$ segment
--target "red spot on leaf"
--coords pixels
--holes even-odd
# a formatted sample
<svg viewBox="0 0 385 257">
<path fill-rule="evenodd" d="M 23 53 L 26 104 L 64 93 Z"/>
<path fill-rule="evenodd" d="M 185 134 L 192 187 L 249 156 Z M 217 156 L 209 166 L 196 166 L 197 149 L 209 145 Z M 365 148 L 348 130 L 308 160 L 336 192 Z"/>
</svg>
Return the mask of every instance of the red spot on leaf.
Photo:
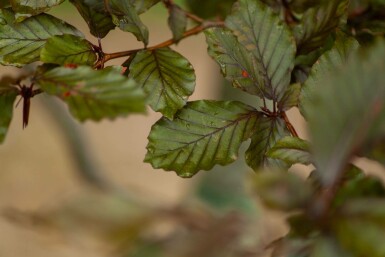
<svg viewBox="0 0 385 257">
<path fill-rule="evenodd" d="M 77 64 L 69 63 L 70 64 L 65 64 L 64 67 L 74 69 L 78 67 L 78 65 Z"/>
<path fill-rule="evenodd" d="M 247 71 L 243 70 L 242 71 L 242 77 L 247 78 L 249 77 L 249 75 Z"/>
<path fill-rule="evenodd" d="M 64 91 L 63 96 L 64 98 L 69 97 L 71 94 L 71 92 L 69 91 L 65 92 Z"/>
</svg>

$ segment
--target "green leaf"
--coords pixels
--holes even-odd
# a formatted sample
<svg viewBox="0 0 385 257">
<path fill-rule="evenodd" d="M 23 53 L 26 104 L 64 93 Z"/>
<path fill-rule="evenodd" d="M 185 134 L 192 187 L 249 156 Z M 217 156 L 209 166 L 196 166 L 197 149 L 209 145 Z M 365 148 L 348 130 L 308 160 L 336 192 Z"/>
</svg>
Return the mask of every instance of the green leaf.
<svg viewBox="0 0 385 257">
<path fill-rule="evenodd" d="M 319 83 L 323 87 L 317 87 L 304 104 L 309 123 L 309 128 L 313 143 L 313 156 L 318 171 L 324 185 L 329 185 L 334 182 L 354 153 L 358 152 L 364 145 L 374 141 L 385 134 L 385 101 L 385 89 L 383 85 L 385 61 L 385 42 L 379 41 L 376 46 L 368 51 L 365 56 L 355 55 L 344 67 L 326 75 Z"/>
<path fill-rule="evenodd" d="M 208 52 L 213 59 L 219 64 L 222 73 L 226 79 L 232 82 L 233 86 L 251 94 L 256 95 L 260 97 L 264 97 L 264 92 L 261 86 L 264 82 L 258 74 L 259 72 L 257 66 L 254 64 L 258 62 L 256 57 L 249 52 L 243 45 L 239 43 L 236 37 L 229 30 L 221 28 L 212 28 L 205 31 L 206 38 L 208 45 Z"/>
<path fill-rule="evenodd" d="M 120 74 L 121 67 L 109 67 L 102 70 L 94 70 L 90 67 L 86 66 L 80 66 L 75 69 L 60 67 L 50 70 L 36 78 L 36 82 L 46 93 L 57 96 L 68 104 L 71 112 L 75 117 L 81 121 L 89 119 L 98 121 L 104 118 L 112 119 L 121 116 L 125 116 L 131 113 L 140 113 L 145 111 L 145 97 L 143 92 L 137 84 L 133 81 Z"/>
<path fill-rule="evenodd" d="M 385 231 L 384 226 L 381 226 L 373 222 L 371 222 L 365 219 L 357 218 L 348 218 L 344 217 L 346 218 L 339 219 L 335 222 L 334 229 L 337 237 L 344 249 L 345 249 L 355 254 L 355 256 L 362 256 L 381 257 L 385 256 L 385 246 L 383 243 L 385 236 Z"/>
<path fill-rule="evenodd" d="M 264 171 L 256 174 L 255 180 L 255 189 L 263 202 L 266 205 L 270 208 L 286 211 L 290 211 L 304 207 L 311 199 L 312 191 L 308 183 L 304 181 L 296 175 L 292 173 L 277 171 Z"/>
<path fill-rule="evenodd" d="M 270 158 L 282 160 L 290 165 L 294 164 L 299 163 L 307 165 L 311 163 L 310 144 L 306 141 L 296 137 L 284 137 L 275 143 L 275 145 L 267 151 L 266 155 Z"/>
<path fill-rule="evenodd" d="M 13 10 L 17 15 L 22 14 L 26 14 L 28 15 L 23 15 L 25 19 L 26 18 L 32 15 L 36 15 L 45 12 L 49 11 L 49 9 L 62 3 L 65 0 L 47 0 L 41 1 L 19 0 L 10 0 L 11 5 Z M 17 21 L 22 21 L 23 19 L 22 17 L 22 19 Z"/>
<path fill-rule="evenodd" d="M 256 127 L 255 132 L 251 139 L 251 143 L 248 150 L 247 149 L 245 157 L 247 163 L 253 170 L 258 171 L 261 167 L 268 166 L 283 168 L 287 168 L 287 165 L 282 161 L 269 158 L 266 154 L 276 143 L 277 141 L 286 136 L 289 136 L 290 134 L 287 129 L 285 123 L 282 119 L 273 117 L 264 117 L 260 118 Z"/>
<path fill-rule="evenodd" d="M 14 14 L 12 11 L 3 8 L 0 12 L 0 63 L 4 65 L 12 65 L 21 66 L 39 60 L 41 47 L 43 47 L 47 39 L 55 35 L 71 34 L 79 36 L 83 35 L 75 28 L 59 19 L 47 14 L 40 14 L 27 19 L 22 22 L 15 23 Z"/>
<path fill-rule="evenodd" d="M 355 53 L 359 46 L 358 42 L 353 38 L 345 35 L 341 33 L 339 33 L 332 48 L 329 51 L 325 52 L 313 66 L 308 78 L 302 87 L 300 98 L 300 105 L 299 105 L 301 113 L 306 116 L 305 111 L 303 107 L 302 102 L 307 100 L 309 97 L 317 87 L 321 87 L 323 86 L 320 82 L 324 78 L 332 71 L 337 68 L 339 68 L 346 64 L 346 63 L 352 54 Z"/>
<path fill-rule="evenodd" d="M 242 142 L 246 140 L 254 133 L 256 124 L 261 117 L 261 113 L 249 106 L 238 102 L 230 102 L 202 100 L 200 101 L 189 102 L 185 107 L 178 112 L 172 121 L 166 118 L 160 119 L 151 129 L 145 162 L 151 163 L 154 168 L 162 168 L 165 170 L 174 170 L 180 177 L 191 177 L 200 170 L 210 170 L 215 164 L 226 165 L 234 161 L 237 157 L 239 148 Z"/>
<path fill-rule="evenodd" d="M 129 0 L 129 1 L 135 8 L 138 14 L 144 13 L 146 11 L 154 5 L 161 1 L 162 0 Z"/>
<path fill-rule="evenodd" d="M 348 0 L 332 0 L 330 1 L 326 1 L 321 5 L 310 8 L 304 13 L 300 24 L 293 29 L 296 40 L 297 41 L 298 55 L 306 54 L 324 45 L 324 44 L 327 39 L 336 29 L 347 18 L 343 18 L 347 12 Z"/>
<path fill-rule="evenodd" d="M 203 18 L 207 18 L 214 17 L 214 16 L 224 18 L 230 13 L 232 5 L 237 0 L 209 0 L 211 1 L 203 0 L 186 0 L 187 4 L 193 13 Z"/>
<path fill-rule="evenodd" d="M 18 91 L 15 87 L 11 87 L 3 78 L 0 82 L 0 143 L 3 143 L 8 130 L 8 128 L 12 119 L 14 103 L 15 100 L 17 95 L 18 95 Z"/>
<path fill-rule="evenodd" d="M 94 7 L 100 5 L 101 0 L 69 0 L 76 7 L 83 18 L 86 22 L 89 28 L 92 35 L 99 38 L 103 38 L 107 35 L 109 31 L 115 29 L 115 24 L 113 23 L 111 15 L 104 10 L 104 6 L 103 4 L 103 10 L 101 11 Z"/>
<path fill-rule="evenodd" d="M 179 6 L 175 5 L 171 5 L 169 9 L 169 13 L 168 24 L 171 30 L 173 35 L 173 39 L 177 42 L 182 38 L 186 29 L 187 25 L 187 17 L 185 13 Z"/>
<path fill-rule="evenodd" d="M 264 4 L 258 1 L 248 0 L 241 0 L 235 3 L 231 15 L 226 18 L 226 24 L 234 33 L 237 37 L 240 43 L 246 47 L 257 61 L 253 64 L 258 72 L 254 75 L 258 77 L 258 88 L 262 89 L 264 97 L 271 99 L 277 102 L 282 98 L 289 84 L 291 76 L 291 72 L 294 66 L 295 54 L 296 51 L 294 39 L 289 29 L 271 9 Z"/>
<path fill-rule="evenodd" d="M 148 96 L 149 104 L 154 111 L 159 111 L 165 116 L 170 119 L 172 119 L 177 110 L 178 110 L 184 106 L 189 96 L 193 93 L 195 85 L 195 75 L 193 67 L 186 58 L 169 48 L 159 48 L 161 49 L 149 50 L 144 50 L 139 52 L 130 60 L 128 77 L 133 79 L 141 85 Z"/>
<path fill-rule="evenodd" d="M 68 34 L 64 34 L 66 35 L 54 36 L 48 39 L 45 45 L 42 49 L 40 54 L 40 58 L 43 62 L 47 63 L 60 64 L 58 65 L 73 64 L 93 66 L 97 59 L 97 55 L 92 44 L 88 41 L 82 38 Z"/>
<path fill-rule="evenodd" d="M 287 89 L 281 100 L 279 101 L 278 105 L 278 109 L 282 111 L 285 111 L 297 106 L 298 106 L 299 102 L 300 95 L 301 91 L 301 84 L 297 83 L 295 84 L 291 84 Z"/>
<path fill-rule="evenodd" d="M 113 0 L 108 1 L 109 5 L 109 11 L 112 16 L 114 24 L 116 24 L 121 30 L 133 33 L 138 40 L 143 42 L 146 47 L 148 43 L 149 32 L 147 28 L 141 21 L 137 12 L 134 5 L 128 1 Z"/>
</svg>

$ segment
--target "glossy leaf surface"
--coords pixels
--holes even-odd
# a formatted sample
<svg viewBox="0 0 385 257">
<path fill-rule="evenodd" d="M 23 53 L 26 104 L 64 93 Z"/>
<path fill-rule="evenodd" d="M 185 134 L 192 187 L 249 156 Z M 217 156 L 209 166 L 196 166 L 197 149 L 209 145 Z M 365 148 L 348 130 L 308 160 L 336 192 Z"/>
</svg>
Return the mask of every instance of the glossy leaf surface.
<svg viewBox="0 0 385 257">
<path fill-rule="evenodd" d="M 71 34 L 73 35 L 82 36 L 82 34 L 75 28 L 59 19 L 47 14 L 40 14 L 27 19 L 22 22 L 15 23 L 14 16 L 15 14 L 11 11 L 7 9 L 1 9 L 0 14 L 0 63 L 4 65 L 12 65 L 21 66 L 39 60 L 41 48 L 45 45 L 46 40 L 55 35 Z"/>
<path fill-rule="evenodd" d="M 246 140 L 254 133 L 255 127 L 261 116 L 255 109 L 239 102 L 228 102 L 203 100 L 201 101 L 189 102 L 185 107 L 178 112 L 172 121 L 166 118 L 160 119 L 152 128 L 149 139 L 145 161 L 151 163 L 154 168 L 162 168 L 165 170 L 175 170 L 179 176 L 186 177 L 191 177 L 200 170 L 209 170 L 216 164 L 225 165 L 234 161 L 238 155 L 238 150 L 242 142 Z"/>
<path fill-rule="evenodd" d="M 262 89 L 264 97 L 277 101 L 281 99 L 285 92 L 289 84 L 292 70 L 294 66 L 294 59 L 296 51 L 295 42 L 290 30 L 269 7 L 259 1 L 247 0 L 241 0 L 235 3 L 231 14 L 226 19 L 226 24 L 233 32 L 237 37 L 240 43 L 246 47 L 257 61 L 253 64 L 258 72 L 254 75 L 258 76 L 258 88 Z"/>
<path fill-rule="evenodd" d="M 40 54 L 40 58 L 43 62 L 47 63 L 60 64 L 58 65 L 73 64 L 93 66 L 97 59 L 97 55 L 92 44 L 88 41 L 82 38 L 68 34 L 58 36 L 54 36 L 48 39 L 45 45 L 42 49 Z"/>
<path fill-rule="evenodd" d="M 144 50 L 137 53 L 131 61 L 129 65 L 129 72 L 128 77 L 133 79 L 141 85 L 148 96 L 149 104 L 154 111 L 159 111 L 165 116 L 171 120 L 178 109 L 182 108 L 185 105 L 188 98 L 193 92 L 195 87 L 195 75 L 193 67 L 186 58 L 169 48 L 161 48 L 154 50 Z"/>
<path fill-rule="evenodd" d="M 36 78 L 36 82 L 46 93 L 59 97 L 68 104 L 71 112 L 75 117 L 81 121 L 89 119 L 98 121 L 104 118 L 112 119 L 121 116 L 125 116 L 131 113 L 140 113 L 145 111 L 145 95 L 139 86 L 132 80 L 128 79 L 119 73 L 121 72 L 120 67 L 109 67 L 102 70 L 94 70 L 87 66 L 80 66 L 75 69 L 60 67 L 51 70 L 43 74 Z"/>
</svg>

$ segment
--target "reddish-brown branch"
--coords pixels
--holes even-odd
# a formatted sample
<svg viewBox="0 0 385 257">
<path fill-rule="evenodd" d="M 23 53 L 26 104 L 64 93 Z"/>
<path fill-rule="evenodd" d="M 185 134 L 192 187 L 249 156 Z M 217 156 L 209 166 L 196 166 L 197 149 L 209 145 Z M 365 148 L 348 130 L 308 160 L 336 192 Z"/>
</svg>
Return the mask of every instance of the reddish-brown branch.
<svg viewBox="0 0 385 257">
<path fill-rule="evenodd" d="M 298 138 L 299 137 L 297 132 L 296 131 L 294 127 L 289 120 L 285 112 L 282 112 L 281 115 L 282 118 L 284 119 L 287 129 L 290 131 L 291 135 Z"/>
<path fill-rule="evenodd" d="M 113 53 L 104 53 L 104 60 L 102 61 L 106 62 L 113 59 L 129 56 L 139 51 L 146 49 L 151 51 L 160 48 L 169 46 L 174 44 L 178 42 L 173 39 L 170 39 L 163 42 L 153 46 L 146 48 L 133 49 L 131 50 Z M 185 38 L 198 34 L 204 30 L 211 27 L 217 27 L 224 26 L 224 23 L 221 21 L 217 22 L 205 22 L 202 24 L 194 27 L 188 30 L 183 34 L 183 38 Z"/>
</svg>

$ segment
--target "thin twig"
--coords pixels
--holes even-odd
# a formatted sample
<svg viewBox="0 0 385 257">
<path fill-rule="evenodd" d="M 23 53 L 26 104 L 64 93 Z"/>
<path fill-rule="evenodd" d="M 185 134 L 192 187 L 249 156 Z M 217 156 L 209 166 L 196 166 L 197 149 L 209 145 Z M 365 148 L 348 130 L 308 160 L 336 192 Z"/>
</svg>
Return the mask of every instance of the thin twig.
<svg viewBox="0 0 385 257">
<path fill-rule="evenodd" d="M 129 56 L 137 52 L 145 49 L 150 51 L 153 50 L 160 48 L 166 47 L 174 44 L 178 42 L 173 39 L 170 39 L 163 42 L 153 46 L 146 48 L 133 49 L 131 50 L 113 53 L 105 53 L 104 58 L 104 62 L 106 62 L 113 59 Z M 190 36 L 195 35 L 210 27 L 219 27 L 224 26 L 224 22 L 220 21 L 218 22 L 205 22 L 202 24 L 194 27 L 189 30 L 188 30 L 183 34 L 183 38 L 186 38 Z"/>
<path fill-rule="evenodd" d="M 286 112 L 282 112 L 281 115 L 282 118 L 284 119 L 287 129 L 290 131 L 291 135 L 298 138 L 299 136 L 294 127 L 289 120 L 286 114 Z"/>
</svg>

